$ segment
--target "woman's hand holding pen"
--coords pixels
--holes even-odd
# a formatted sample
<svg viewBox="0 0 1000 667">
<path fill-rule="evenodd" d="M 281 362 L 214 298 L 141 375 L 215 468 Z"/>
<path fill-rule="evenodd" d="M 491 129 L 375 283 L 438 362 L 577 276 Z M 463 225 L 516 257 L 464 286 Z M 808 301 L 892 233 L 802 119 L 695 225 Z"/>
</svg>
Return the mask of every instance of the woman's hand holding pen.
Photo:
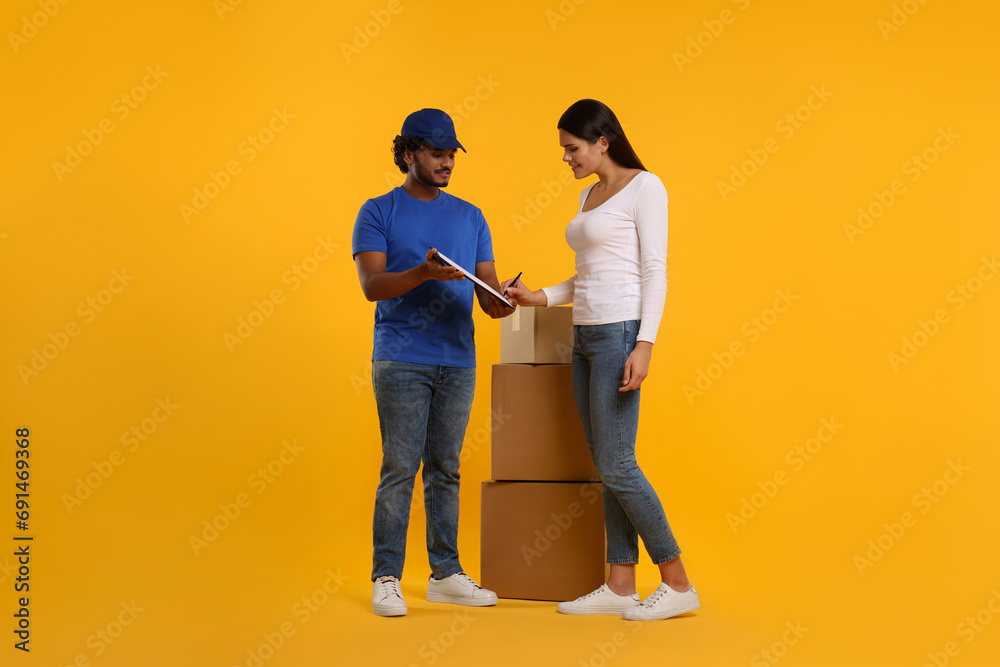
<svg viewBox="0 0 1000 667">
<path fill-rule="evenodd" d="M 501 293 L 512 303 L 516 305 L 527 306 L 547 306 L 547 298 L 543 290 L 531 291 L 520 279 L 520 274 L 515 278 L 506 280 L 501 285 Z"/>
</svg>

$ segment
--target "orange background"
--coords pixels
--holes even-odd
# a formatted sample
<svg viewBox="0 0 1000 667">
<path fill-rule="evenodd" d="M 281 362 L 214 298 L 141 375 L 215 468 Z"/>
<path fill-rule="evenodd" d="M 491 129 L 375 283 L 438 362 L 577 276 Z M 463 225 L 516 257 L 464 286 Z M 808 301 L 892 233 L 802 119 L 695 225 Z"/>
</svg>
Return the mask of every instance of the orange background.
<svg viewBox="0 0 1000 667">
<path fill-rule="evenodd" d="M 17 427 L 31 428 L 31 653 L 13 649 L 15 443 L 3 448 L 0 577 L 4 664 L 251 665 L 269 636 L 278 645 L 263 664 L 599 664 L 653 659 L 689 665 L 764 664 L 815 665 L 953 664 L 991 665 L 1000 646 L 997 554 L 998 312 L 997 83 L 996 6 L 980 2 L 767 2 L 611 3 L 588 0 L 486 4 L 400 0 L 360 3 L 194 1 L 149 3 L 13 0 L 0 9 L 5 100 L 2 111 L 0 425 L 12 440 Z M 422 498 L 416 492 L 403 590 L 412 608 L 406 619 L 382 620 L 370 612 L 371 510 L 381 457 L 369 377 L 373 306 L 363 299 L 349 250 L 357 208 L 401 182 L 389 146 L 407 113 L 427 105 L 448 110 L 469 153 L 459 156 L 450 191 L 482 208 L 491 227 L 499 274 L 542 287 L 569 276 L 574 260 L 562 236 L 584 183 L 568 182 L 554 126 L 560 113 L 582 96 L 600 99 L 616 110 L 643 162 L 664 181 L 670 196 L 669 294 L 644 398 L 638 458 L 661 495 L 704 607 L 692 616 L 638 627 L 610 617 L 560 618 L 550 603 L 504 601 L 495 609 L 469 610 L 425 603 Z M 466 443 L 460 546 L 466 569 L 479 576 L 479 482 L 489 478 L 489 366 L 499 360 L 499 324 L 477 314 L 479 383 Z M 643 596 L 656 587 L 656 570 L 645 560 L 638 571 Z"/>
</svg>

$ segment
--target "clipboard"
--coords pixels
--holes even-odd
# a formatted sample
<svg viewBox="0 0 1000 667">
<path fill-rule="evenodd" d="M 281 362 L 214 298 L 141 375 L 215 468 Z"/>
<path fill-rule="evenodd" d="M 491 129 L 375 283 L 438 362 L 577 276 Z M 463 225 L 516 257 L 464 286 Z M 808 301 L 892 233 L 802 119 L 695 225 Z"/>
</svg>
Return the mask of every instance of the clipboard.
<svg viewBox="0 0 1000 667">
<path fill-rule="evenodd" d="M 509 302 L 506 298 L 492 288 L 467 270 L 459 265 L 455 262 L 439 252 L 436 252 L 433 258 L 444 265 L 459 269 L 464 275 L 478 285 L 486 290 L 495 297 L 503 304 L 514 310 L 515 306 Z"/>
</svg>

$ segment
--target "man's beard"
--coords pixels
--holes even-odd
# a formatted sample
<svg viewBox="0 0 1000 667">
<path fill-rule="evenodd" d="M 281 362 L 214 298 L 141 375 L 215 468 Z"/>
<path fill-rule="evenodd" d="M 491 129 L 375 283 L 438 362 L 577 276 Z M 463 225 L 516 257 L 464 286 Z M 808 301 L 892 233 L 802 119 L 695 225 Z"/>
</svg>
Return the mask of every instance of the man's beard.
<svg viewBox="0 0 1000 667">
<path fill-rule="evenodd" d="M 429 186 L 442 188 L 448 186 L 448 181 L 436 182 L 432 173 L 424 168 L 420 163 L 415 163 L 415 176 L 418 181 Z"/>
</svg>

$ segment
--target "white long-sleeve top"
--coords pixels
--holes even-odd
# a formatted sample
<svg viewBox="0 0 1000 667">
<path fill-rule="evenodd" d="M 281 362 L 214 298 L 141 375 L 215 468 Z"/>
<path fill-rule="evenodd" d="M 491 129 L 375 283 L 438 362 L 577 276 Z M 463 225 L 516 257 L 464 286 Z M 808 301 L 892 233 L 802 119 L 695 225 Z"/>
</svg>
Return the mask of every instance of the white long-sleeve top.
<svg viewBox="0 0 1000 667">
<path fill-rule="evenodd" d="M 573 324 L 591 325 L 641 319 L 637 339 L 654 343 L 662 315 L 667 288 L 666 264 L 668 219 L 667 212 L 668 199 L 666 190 L 659 178 L 643 170 L 621 190 L 599 206 L 585 213 L 582 209 L 593 184 L 581 193 L 579 210 L 566 229 L 566 240 L 575 253 L 576 275 L 557 285 L 543 288 L 549 306 L 573 303 Z"/>
</svg>

